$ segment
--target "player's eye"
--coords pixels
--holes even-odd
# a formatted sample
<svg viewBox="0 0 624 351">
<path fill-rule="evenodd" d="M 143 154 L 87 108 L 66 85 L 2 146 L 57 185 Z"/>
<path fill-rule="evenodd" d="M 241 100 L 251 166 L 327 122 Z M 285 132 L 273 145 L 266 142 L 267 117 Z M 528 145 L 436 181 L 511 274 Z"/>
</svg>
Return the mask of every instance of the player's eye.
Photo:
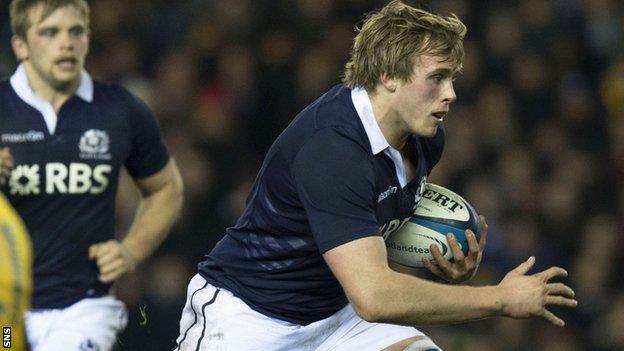
<svg viewBox="0 0 624 351">
<path fill-rule="evenodd" d="M 40 35 L 47 37 L 53 37 L 57 34 L 58 30 L 54 28 L 47 28 L 40 31 Z"/>
<path fill-rule="evenodd" d="M 430 77 L 434 80 L 434 81 L 439 83 L 440 82 L 442 81 L 444 77 L 440 74 L 437 74 Z"/>
<path fill-rule="evenodd" d="M 79 36 L 83 34 L 84 34 L 85 31 L 83 27 L 72 27 L 70 30 L 70 34 L 74 36 Z"/>
</svg>

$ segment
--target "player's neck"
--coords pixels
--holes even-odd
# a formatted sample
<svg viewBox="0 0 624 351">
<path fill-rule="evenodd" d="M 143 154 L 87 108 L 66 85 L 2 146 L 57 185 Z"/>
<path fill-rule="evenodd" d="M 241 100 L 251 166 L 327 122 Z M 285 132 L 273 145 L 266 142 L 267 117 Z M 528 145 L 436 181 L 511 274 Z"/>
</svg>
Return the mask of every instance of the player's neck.
<svg viewBox="0 0 624 351">
<path fill-rule="evenodd" d="M 382 133 L 389 144 L 394 148 L 398 150 L 402 149 L 409 136 L 409 132 L 404 130 L 396 115 L 396 112 L 392 110 L 389 100 L 383 96 L 383 91 L 375 94 L 369 94 L 374 116 Z"/>
<path fill-rule="evenodd" d="M 80 81 L 79 79 L 61 86 L 54 86 L 41 77 L 37 71 L 26 61 L 24 65 L 30 88 L 36 96 L 50 103 L 53 107 L 54 111 L 58 113 L 62 105 L 75 94 L 79 86 Z"/>
</svg>

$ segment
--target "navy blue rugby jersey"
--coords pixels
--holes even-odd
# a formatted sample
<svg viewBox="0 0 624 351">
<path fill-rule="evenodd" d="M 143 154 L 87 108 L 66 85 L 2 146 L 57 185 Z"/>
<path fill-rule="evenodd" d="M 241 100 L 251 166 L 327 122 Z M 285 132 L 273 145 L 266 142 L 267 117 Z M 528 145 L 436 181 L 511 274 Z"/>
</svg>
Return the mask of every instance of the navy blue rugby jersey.
<svg viewBox="0 0 624 351">
<path fill-rule="evenodd" d="M 444 132 L 439 128 L 436 136 L 430 139 L 414 138 L 410 139 L 415 177 L 402 187 L 397 167 L 384 146 L 389 146 L 373 117 L 370 102 L 366 96 L 368 107 L 367 119 L 361 119 L 353 102 L 351 89 L 338 84 L 301 112 L 276 140 L 268 152 L 247 201 L 246 209 L 233 228 L 228 228 L 225 236 L 198 266 L 200 274 L 211 284 L 228 289 L 255 310 L 266 315 L 296 324 L 305 325 L 330 316 L 348 303 L 343 290 L 322 257 L 326 251 L 359 238 L 377 235 L 387 236 L 409 219 L 420 197 L 428 174 L 441 157 L 444 141 Z"/>
<path fill-rule="evenodd" d="M 78 92 L 65 103 L 56 116 L 50 104 L 36 97 L 30 88 L 23 68 L 21 65 L 9 81 L 0 82 L 0 147 L 9 147 L 15 162 L 10 181 L 2 190 L 23 218 L 32 238 L 34 253 L 34 285 L 32 308 L 64 308 L 83 298 L 99 296 L 108 293 L 111 285 L 98 282 L 98 269 L 95 261 L 88 258 L 88 249 L 91 244 L 112 239 L 114 235 L 114 204 L 120 168 L 124 165 L 133 177 L 140 178 L 150 176 L 162 169 L 169 160 L 169 154 L 164 144 L 155 118 L 145 105 L 120 86 L 96 83 L 84 72 Z"/>
</svg>

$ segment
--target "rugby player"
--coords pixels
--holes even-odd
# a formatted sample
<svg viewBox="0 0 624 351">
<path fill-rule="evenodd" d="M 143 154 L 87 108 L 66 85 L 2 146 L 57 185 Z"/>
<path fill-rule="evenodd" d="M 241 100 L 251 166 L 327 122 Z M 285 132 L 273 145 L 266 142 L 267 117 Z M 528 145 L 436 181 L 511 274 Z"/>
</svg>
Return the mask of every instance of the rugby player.
<svg viewBox="0 0 624 351">
<path fill-rule="evenodd" d="M 110 350 L 127 321 L 126 307 L 112 294 L 111 285 L 118 277 L 132 270 L 155 250 L 164 239 L 180 211 L 182 200 L 182 185 L 179 172 L 164 143 L 156 120 L 147 106 L 119 85 L 95 82 L 83 68 L 89 45 L 89 6 L 85 0 L 13 0 L 10 5 L 13 50 L 20 64 L 8 81 L 0 82 L 0 147 L 7 147 L 14 164 L 10 178 L 3 190 L 26 224 L 34 246 L 34 286 L 32 309 L 26 316 L 27 337 L 32 350 Z M 115 240 L 114 225 L 115 199 L 121 167 L 126 168 L 140 190 L 142 197 L 132 226 L 122 241 Z"/>
<path fill-rule="evenodd" d="M 526 275 L 534 263 L 534 256 L 507 274 L 498 285 L 478 287 L 437 283 L 393 270 L 389 265 L 383 238 L 399 228 L 412 214 L 421 196 L 428 175 L 441 157 L 445 137 L 442 124 L 456 98 L 452 83 L 462 66 L 465 25 L 455 16 L 443 17 L 393 1 L 380 10 L 367 16 L 355 40 L 342 84 L 332 88 L 300 112 L 270 148 L 249 195 L 244 213 L 199 266 L 199 272 L 189 283 L 187 300 L 181 316 L 177 350 L 440 350 L 434 342 L 413 326 L 462 322 L 496 316 L 520 318 L 540 316 L 561 327 L 563 321 L 546 309 L 550 305 L 575 306 L 574 293 L 567 285 L 549 281 L 567 274 L 562 268 L 553 267 L 532 275 Z M 480 263 L 487 233 L 477 242 L 473 233 L 468 231 L 469 253 L 464 257 L 455 238 L 448 238 L 455 257 L 451 263 L 433 248 L 436 265 L 425 261 L 426 268 L 452 282 L 464 282 L 474 275 Z M 488 231 L 484 218 L 481 225 Z"/>
</svg>

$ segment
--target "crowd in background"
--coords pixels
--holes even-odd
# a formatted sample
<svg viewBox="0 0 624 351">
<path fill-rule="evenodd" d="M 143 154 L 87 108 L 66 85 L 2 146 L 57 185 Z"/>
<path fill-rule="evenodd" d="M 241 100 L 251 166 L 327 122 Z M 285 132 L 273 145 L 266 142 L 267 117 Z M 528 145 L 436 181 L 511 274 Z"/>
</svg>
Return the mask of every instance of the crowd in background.
<svg viewBox="0 0 624 351">
<path fill-rule="evenodd" d="M 618 0 L 530 0 L 508 1 L 431 0 L 406 2 L 441 14 L 456 13 L 468 26 L 464 72 L 455 83 L 458 97 L 445 121 L 447 140 L 444 156 L 428 181 L 456 190 L 486 216 L 490 226 L 485 256 L 473 284 L 497 284 L 505 273 L 531 255 L 537 256 L 536 271 L 557 264 L 569 270 L 568 282 L 576 290 L 579 306 L 573 311 L 557 310 L 567 322 L 566 328 L 557 328 L 542 320 L 515 320 L 498 318 L 459 325 L 421 328 L 447 351 L 488 350 L 624 350 L 624 4 Z M 181 219 L 159 251 L 138 270 L 117 283 L 117 293 L 131 311 L 128 328 L 119 338 L 119 350 L 172 350 L 189 279 L 196 271 L 196 265 L 240 215 L 247 194 L 269 145 L 298 111 L 339 81 L 355 32 L 365 13 L 384 5 L 386 1 L 358 0 L 92 0 L 92 36 L 87 68 L 95 79 L 119 83 L 141 97 L 154 111 L 186 183 L 185 208 Z M 9 77 L 17 65 L 10 48 L 11 31 L 8 21 L 8 0 L 2 0 L 0 8 L 0 78 Z M 133 217 L 138 194 L 127 177 L 119 184 L 118 233 L 123 234 Z"/>
</svg>

